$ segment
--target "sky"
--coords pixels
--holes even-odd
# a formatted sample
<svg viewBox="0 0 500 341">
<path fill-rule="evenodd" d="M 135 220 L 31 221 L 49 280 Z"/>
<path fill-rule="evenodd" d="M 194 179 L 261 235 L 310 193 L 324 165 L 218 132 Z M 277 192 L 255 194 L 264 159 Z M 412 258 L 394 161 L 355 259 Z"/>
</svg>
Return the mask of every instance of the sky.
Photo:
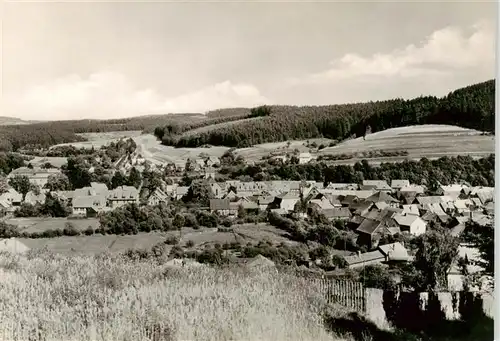
<svg viewBox="0 0 500 341">
<path fill-rule="evenodd" d="M 152 114 L 199 112 L 228 107 L 252 107 L 264 104 L 321 105 L 434 95 L 441 96 L 457 88 L 495 78 L 495 43 L 497 2 L 315 2 L 237 2 L 148 2 L 67 2 L 4 2 L 2 14 L 2 103 L 0 115 L 32 120 L 46 120 L 125 117 Z"/>
</svg>

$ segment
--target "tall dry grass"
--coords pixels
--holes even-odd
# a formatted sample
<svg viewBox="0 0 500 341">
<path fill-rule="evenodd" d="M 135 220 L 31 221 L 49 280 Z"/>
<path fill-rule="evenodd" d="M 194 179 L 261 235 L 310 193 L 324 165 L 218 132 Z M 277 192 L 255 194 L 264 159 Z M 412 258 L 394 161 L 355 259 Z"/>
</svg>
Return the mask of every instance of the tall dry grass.
<svg viewBox="0 0 500 341">
<path fill-rule="evenodd" d="M 0 340 L 16 341 L 39 340 L 53 341 L 94 340 L 134 341 L 147 340 L 163 341 L 170 340 L 331 340 L 336 339 L 325 330 L 320 317 L 321 304 L 311 284 L 291 275 L 280 275 L 268 273 L 246 273 L 234 270 L 218 270 L 206 267 L 193 269 L 174 269 L 149 261 L 131 261 L 115 256 L 66 256 L 44 253 L 21 256 L 0 254 Z"/>
</svg>

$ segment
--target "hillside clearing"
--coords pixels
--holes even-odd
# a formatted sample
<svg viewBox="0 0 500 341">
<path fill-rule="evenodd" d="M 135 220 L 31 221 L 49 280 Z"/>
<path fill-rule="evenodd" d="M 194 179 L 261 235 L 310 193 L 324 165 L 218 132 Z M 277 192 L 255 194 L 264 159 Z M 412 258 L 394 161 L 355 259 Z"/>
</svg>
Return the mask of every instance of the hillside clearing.
<svg viewBox="0 0 500 341">
<path fill-rule="evenodd" d="M 81 142 L 76 142 L 60 144 L 49 147 L 51 149 L 62 146 L 67 146 L 71 145 L 77 148 L 87 148 L 89 149 L 93 147 L 97 149 L 107 145 L 112 142 L 116 142 L 121 139 L 133 138 L 141 135 L 143 131 L 137 130 L 132 131 L 121 131 L 98 133 L 87 133 L 75 134 L 87 139 L 87 141 Z"/>
<path fill-rule="evenodd" d="M 483 135 L 479 131 L 446 125 L 421 125 L 390 129 L 367 135 L 364 141 L 362 137 L 343 142 L 333 147 L 328 147 L 319 151 L 317 155 L 340 155 L 344 154 L 353 155 L 360 152 L 382 150 L 387 152 L 394 151 L 406 151 L 409 155 L 390 157 L 379 157 L 372 159 L 364 158 L 373 163 L 401 161 L 407 159 L 436 158 L 447 156 L 467 155 L 475 157 L 484 157 L 494 152 L 494 136 Z M 353 164 L 363 158 L 354 157 L 351 159 L 328 162 L 334 164 Z"/>
<path fill-rule="evenodd" d="M 41 249 L 46 248 L 52 252 L 66 254 L 72 253 L 91 254 L 98 254 L 105 251 L 114 252 L 123 252 L 129 249 L 150 249 L 156 244 L 172 236 L 178 237 L 181 244 L 184 245 L 189 241 L 194 243 L 194 247 L 201 250 L 208 245 L 236 243 L 243 245 L 250 243 L 255 244 L 261 241 L 267 241 L 276 245 L 283 243 L 290 245 L 297 245 L 297 242 L 291 241 L 287 233 L 265 223 L 259 224 L 248 224 L 234 225 L 231 232 L 221 232 L 216 228 L 202 228 L 198 229 L 184 228 L 180 231 L 154 231 L 147 233 L 142 232 L 134 235 L 108 235 L 96 234 L 88 236 L 65 236 L 49 238 L 17 238 L 31 249 Z M 20 232 L 32 233 L 36 232 L 40 233 L 50 229 L 64 229 L 66 222 L 71 222 L 80 232 L 91 226 L 94 230 L 99 227 L 99 221 L 95 219 L 77 219 L 73 220 L 62 218 L 17 218 L 6 220 L 7 223 L 20 227 Z"/>
</svg>

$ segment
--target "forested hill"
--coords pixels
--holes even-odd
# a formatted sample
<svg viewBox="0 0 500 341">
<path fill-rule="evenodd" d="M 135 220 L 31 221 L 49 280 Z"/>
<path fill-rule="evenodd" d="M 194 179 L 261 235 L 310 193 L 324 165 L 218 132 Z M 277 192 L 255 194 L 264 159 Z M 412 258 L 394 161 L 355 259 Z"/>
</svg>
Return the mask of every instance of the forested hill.
<svg viewBox="0 0 500 341">
<path fill-rule="evenodd" d="M 51 121 L 39 123 L 20 125 L 0 125 L 0 151 L 15 151 L 20 148 L 39 147 L 45 148 L 52 145 L 71 142 L 84 141 L 85 139 L 75 134 L 82 133 L 140 130 L 153 133 L 154 128 L 158 125 L 172 124 L 178 122 L 197 122 L 211 119 L 208 116 L 197 113 L 180 114 L 151 115 L 119 119 L 99 120 L 79 120 Z"/>
<path fill-rule="evenodd" d="M 247 117 L 261 116 L 257 119 L 244 120 L 227 117 L 228 125 L 220 125 L 224 117 L 214 120 L 218 125 L 212 129 L 205 128 L 191 133 L 188 130 L 198 128 L 194 125 L 182 127 L 162 126 L 156 128 L 155 135 L 163 140 L 164 144 L 180 147 L 196 147 L 207 144 L 234 147 L 247 147 L 255 144 L 322 137 L 334 139 L 343 139 L 353 135 L 362 136 L 369 126 L 373 132 L 396 127 L 421 124 L 447 124 L 486 131 L 494 132 L 495 118 L 495 83 L 493 79 L 485 82 L 459 89 L 442 98 L 432 96 L 420 97 L 409 100 L 398 99 L 363 103 L 322 106 L 269 106 L 253 109 Z M 205 126 L 209 122 L 203 122 Z"/>
</svg>

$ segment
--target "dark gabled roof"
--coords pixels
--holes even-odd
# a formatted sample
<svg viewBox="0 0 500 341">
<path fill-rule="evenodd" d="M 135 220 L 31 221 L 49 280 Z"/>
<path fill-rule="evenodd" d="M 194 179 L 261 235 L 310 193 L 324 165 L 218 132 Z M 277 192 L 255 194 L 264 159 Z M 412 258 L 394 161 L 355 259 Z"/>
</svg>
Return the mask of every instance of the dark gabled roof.
<svg viewBox="0 0 500 341">
<path fill-rule="evenodd" d="M 417 195 L 417 192 L 415 191 L 401 191 L 399 192 L 399 196 L 402 200 L 404 205 L 405 204 L 413 204 L 416 199 Z"/>
<path fill-rule="evenodd" d="M 349 222 L 353 224 L 358 224 L 358 225 L 362 223 L 365 219 L 365 218 L 358 215 L 353 216 L 349 221 Z"/>
<path fill-rule="evenodd" d="M 357 196 L 351 195 L 347 195 L 343 197 L 340 201 L 342 205 L 349 205 L 349 206 L 359 201 L 359 198 Z"/>
<path fill-rule="evenodd" d="M 352 215 L 349 209 L 345 207 L 340 208 L 326 209 L 325 209 L 321 211 L 327 218 L 348 218 L 352 217 Z"/>
<path fill-rule="evenodd" d="M 210 210 L 229 210 L 230 208 L 230 201 L 227 199 L 211 199 L 210 202 Z"/>
<path fill-rule="evenodd" d="M 376 202 L 385 202 L 387 203 L 398 202 L 398 201 L 388 194 L 386 192 L 378 191 L 366 199 L 367 201 Z"/>
<path fill-rule="evenodd" d="M 377 229 L 380 225 L 380 222 L 372 219 L 364 219 L 364 220 L 359 226 L 356 230 L 356 232 L 361 233 L 372 235 Z"/>
<path fill-rule="evenodd" d="M 365 201 L 361 202 L 355 203 L 348 208 L 355 211 L 354 213 L 359 215 L 360 214 L 364 211 L 371 208 L 373 205 L 373 203 L 372 202 Z"/>
</svg>

